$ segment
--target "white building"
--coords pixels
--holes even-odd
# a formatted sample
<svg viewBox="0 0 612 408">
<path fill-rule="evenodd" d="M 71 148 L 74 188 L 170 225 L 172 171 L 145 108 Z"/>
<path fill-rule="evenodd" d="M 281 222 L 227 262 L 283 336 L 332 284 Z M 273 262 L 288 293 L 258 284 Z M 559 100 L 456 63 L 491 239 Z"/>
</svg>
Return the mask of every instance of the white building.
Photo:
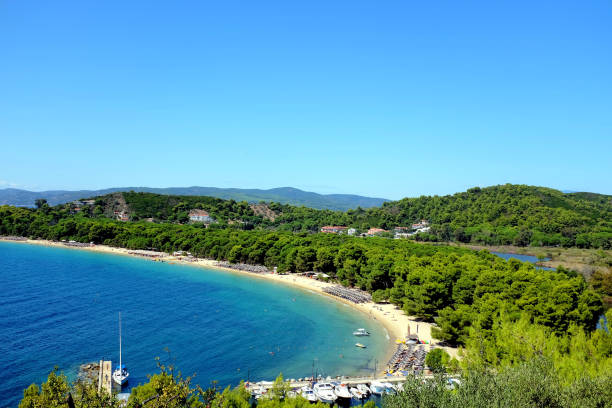
<svg viewBox="0 0 612 408">
<path fill-rule="evenodd" d="M 190 221 L 196 222 L 200 222 L 209 223 L 213 221 L 208 212 L 204 211 L 205 210 L 194 209 L 189 212 L 189 217 Z"/>
</svg>

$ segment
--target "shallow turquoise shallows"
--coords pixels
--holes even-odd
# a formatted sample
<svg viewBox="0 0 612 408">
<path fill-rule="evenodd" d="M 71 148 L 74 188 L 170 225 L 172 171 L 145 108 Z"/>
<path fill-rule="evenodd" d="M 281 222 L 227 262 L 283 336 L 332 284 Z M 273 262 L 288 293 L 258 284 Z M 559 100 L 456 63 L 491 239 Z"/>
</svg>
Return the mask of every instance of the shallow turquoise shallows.
<svg viewBox="0 0 612 408">
<path fill-rule="evenodd" d="M 285 285 L 243 275 L 182 265 L 172 265 L 124 256 L 6 242 L 0 242 L 0 406 L 16 406 L 29 383 L 43 381 L 55 364 L 71 378 L 75 377 L 80 364 L 105 359 L 118 363 L 118 312 L 122 311 L 123 333 L 123 361 L 130 371 L 130 387 L 146 381 L 146 375 L 157 372 L 155 357 L 159 356 L 164 363 L 171 361 L 186 375 L 197 374 L 195 382 L 205 386 L 215 379 L 221 385 L 236 384 L 242 379 L 274 379 L 281 371 L 286 379 L 310 376 L 313 370 L 328 375 L 371 374 L 377 360 L 379 366 L 389 339 L 383 327 L 376 321 L 344 304 L 324 296 Z M 363 326 L 374 335 L 368 337 L 355 338 L 351 331 Z M 367 350 L 354 347 L 357 341 L 368 345 Z"/>
</svg>

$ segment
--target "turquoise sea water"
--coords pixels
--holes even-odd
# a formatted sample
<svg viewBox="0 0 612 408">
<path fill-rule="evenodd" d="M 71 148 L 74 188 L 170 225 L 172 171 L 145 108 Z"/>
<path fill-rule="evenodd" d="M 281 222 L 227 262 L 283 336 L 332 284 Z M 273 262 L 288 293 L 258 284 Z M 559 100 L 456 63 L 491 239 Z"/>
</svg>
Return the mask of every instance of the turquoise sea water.
<svg viewBox="0 0 612 408">
<path fill-rule="evenodd" d="M 159 356 L 164 363 L 172 362 L 186 375 L 197 374 L 196 382 L 205 386 L 215 379 L 222 385 L 235 384 L 248 377 L 252 380 L 274 379 L 281 371 L 286 378 L 310 377 L 313 367 L 325 375 L 371 374 L 377 359 L 379 364 L 390 341 L 383 327 L 376 321 L 344 304 L 324 296 L 281 284 L 237 274 L 182 265 L 172 265 L 124 256 L 6 242 L 0 242 L 0 367 L 0 406 L 16 406 L 24 389 L 32 382 L 41 383 L 55 364 L 71 378 L 75 377 L 80 364 L 106 358 L 118 363 L 118 312 L 122 311 L 123 331 L 123 358 L 131 373 L 130 387 L 146 381 L 146 375 L 157 372 L 155 357 Z M 352 331 L 359 327 L 366 327 L 374 335 L 357 340 L 368 345 L 367 349 L 356 348 Z"/>
</svg>

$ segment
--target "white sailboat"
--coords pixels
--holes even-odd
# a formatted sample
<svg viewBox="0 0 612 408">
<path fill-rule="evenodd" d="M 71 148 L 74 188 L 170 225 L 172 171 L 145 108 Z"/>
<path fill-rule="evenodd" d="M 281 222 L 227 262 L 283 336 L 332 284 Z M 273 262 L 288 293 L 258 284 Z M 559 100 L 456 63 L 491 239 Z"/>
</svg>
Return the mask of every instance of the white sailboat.
<svg viewBox="0 0 612 408">
<path fill-rule="evenodd" d="M 129 373 L 126 368 L 122 363 L 122 355 L 121 332 L 121 314 L 119 311 L 119 365 L 115 369 L 112 375 L 113 381 L 118 384 L 122 386 L 128 382 Z"/>
</svg>

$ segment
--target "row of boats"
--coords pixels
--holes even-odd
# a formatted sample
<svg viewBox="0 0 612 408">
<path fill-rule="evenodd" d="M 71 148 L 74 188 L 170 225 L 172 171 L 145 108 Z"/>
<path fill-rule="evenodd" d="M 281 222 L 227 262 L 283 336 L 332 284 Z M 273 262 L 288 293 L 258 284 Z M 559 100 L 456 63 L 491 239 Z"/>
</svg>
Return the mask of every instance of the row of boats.
<svg viewBox="0 0 612 408">
<path fill-rule="evenodd" d="M 331 381 L 316 382 L 313 386 L 306 385 L 292 392 L 291 394 L 300 395 L 307 400 L 312 403 L 319 401 L 325 403 L 332 404 L 338 401 L 347 401 L 352 399 L 358 402 L 367 399 L 371 394 L 379 396 L 387 394 L 395 394 L 401 387 L 401 383 L 396 386 L 388 382 L 373 381 L 369 384 L 361 384 L 349 385 L 342 383 Z M 250 387 L 250 391 L 255 399 L 265 398 L 267 390 L 264 386 L 254 387 Z"/>
<path fill-rule="evenodd" d="M 317 383 L 311 388 L 308 386 L 302 387 L 300 394 L 305 398 L 311 402 L 320 401 L 326 403 L 333 403 L 340 398 L 345 400 L 352 399 L 357 401 L 361 401 L 367 398 L 372 394 L 379 396 L 385 394 L 393 394 L 397 392 L 396 387 L 390 383 L 374 381 L 369 386 L 366 384 L 358 384 L 351 386 L 345 384 L 333 382 L 327 382 Z"/>
</svg>

